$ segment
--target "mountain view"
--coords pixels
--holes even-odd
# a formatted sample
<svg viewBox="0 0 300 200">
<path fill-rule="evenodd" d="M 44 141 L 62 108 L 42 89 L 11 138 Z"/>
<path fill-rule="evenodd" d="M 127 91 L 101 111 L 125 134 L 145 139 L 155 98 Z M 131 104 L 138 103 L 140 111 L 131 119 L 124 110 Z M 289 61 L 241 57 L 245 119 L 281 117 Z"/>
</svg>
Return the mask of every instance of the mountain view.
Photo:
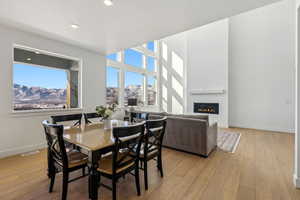
<svg viewBox="0 0 300 200">
<path fill-rule="evenodd" d="M 54 89 L 56 88 L 51 89 L 39 87 L 29 87 L 24 85 L 14 84 L 14 110 L 26 110 L 39 109 L 60 108 L 64 108 L 66 104 L 66 89 Z"/>
<path fill-rule="evenodd" d="M 126 87 L 125 86 L 124 97 L 124 105 L 127 105 L 129 97 L 130 98 L 137 98 L 138 100 L 138 104 L 140 105 L 145 103 L 142 101 L 143 89 L 141 85 L 130 85 Z M 119 88 L 115 87 L 107 87 L 106 90 L 106 100 L 107 104 L 118 104 L 119 92 Z M 154 86 L 150 85 L 148 85 L 148 95 L 147 99 L 148 101 L 148 105 L 154 105 L 156 100 L 156 90 Z"/>
</svg>

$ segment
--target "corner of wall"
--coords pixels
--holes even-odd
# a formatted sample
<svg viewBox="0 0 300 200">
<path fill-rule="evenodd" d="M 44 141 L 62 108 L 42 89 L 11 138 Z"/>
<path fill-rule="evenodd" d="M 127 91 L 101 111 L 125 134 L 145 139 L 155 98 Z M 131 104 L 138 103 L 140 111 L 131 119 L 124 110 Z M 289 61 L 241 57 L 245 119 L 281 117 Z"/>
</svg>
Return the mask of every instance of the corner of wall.
<svg viewBox="0 0 300 200">
<path fill-rule="evenodd" d="M 300 177 L 299 177 L 295 174 L 294 173 L 293 178 L 294 185 L 298 190 L 300 187 Z"/>
</svg>

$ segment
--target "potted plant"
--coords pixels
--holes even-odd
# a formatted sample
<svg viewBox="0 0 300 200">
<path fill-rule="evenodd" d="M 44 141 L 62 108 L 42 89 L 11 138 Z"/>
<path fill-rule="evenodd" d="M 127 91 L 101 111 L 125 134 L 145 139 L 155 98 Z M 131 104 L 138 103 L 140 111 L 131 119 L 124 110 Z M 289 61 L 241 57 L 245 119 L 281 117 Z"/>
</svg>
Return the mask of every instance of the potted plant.
<svg viewBox="0 0 300 200">
<path fill-rule="evenodd" d="M 101 119 L 101 122 L 102 120 L 104 124 L 104 128 L 110 128 L 110 118 L 111 116 L 114 112 L 116 108 L 116 105 L 114 104 L 110 105 L 104 106 L 97 106 L 96 108 L 96 112 Z"/>
</svg>

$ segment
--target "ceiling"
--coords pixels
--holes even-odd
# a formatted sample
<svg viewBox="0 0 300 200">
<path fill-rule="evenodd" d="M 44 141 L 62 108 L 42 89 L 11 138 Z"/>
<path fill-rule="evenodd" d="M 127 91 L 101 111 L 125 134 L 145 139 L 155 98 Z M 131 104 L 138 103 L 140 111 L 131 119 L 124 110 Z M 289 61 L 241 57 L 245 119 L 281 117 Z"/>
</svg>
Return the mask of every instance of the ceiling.
<svg viewBox="0 0 300 200">
<path fill-rule="evenodd" d="M 15 27 L 51 38 L 89 49 L 104 54 L 115 52 L 122 49 L 138 45 L 150 40 L 159 39 L 177 33 L 201 26 L 208 23 L 278 1 L 279 0 L 114 0 L 114 6 L 107 7 L 103 4 L 103 0 L 4 0 L 0 0 L 0 23 Z M 72 24 L 77 24 L 81 27 L 75 30 L 69 27 Z"/>
</svg>

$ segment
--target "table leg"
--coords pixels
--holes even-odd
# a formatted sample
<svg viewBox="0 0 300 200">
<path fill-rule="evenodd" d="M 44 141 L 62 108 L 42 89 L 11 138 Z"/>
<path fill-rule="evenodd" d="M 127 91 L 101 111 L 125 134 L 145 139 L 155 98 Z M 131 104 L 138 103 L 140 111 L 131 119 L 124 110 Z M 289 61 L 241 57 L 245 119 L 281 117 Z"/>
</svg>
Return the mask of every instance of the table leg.
<svg viewBox="0 0 300 200">
<path fill-rule="evenodd" d="M 97 152 L 90 152 L 89 155 L 89 161 L 88 165 L 89 165 L 91 172 L 90 170 L 89 181 L 89 198 L 93 200 L 97 200 L 98 199 L 98 195 L 99 179 L 97 168 L 98 168 L 98 157 L 99 157 Z"/>
</svg>

